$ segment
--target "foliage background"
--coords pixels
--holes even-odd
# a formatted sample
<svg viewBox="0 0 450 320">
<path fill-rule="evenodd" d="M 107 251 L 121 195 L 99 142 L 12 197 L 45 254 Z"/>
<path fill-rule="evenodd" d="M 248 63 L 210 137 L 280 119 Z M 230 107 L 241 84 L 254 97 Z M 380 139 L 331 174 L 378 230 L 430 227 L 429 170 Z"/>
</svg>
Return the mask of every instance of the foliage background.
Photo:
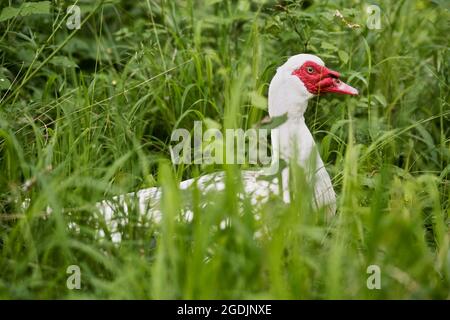
<svg viewBox="0 0 450 320">
<path fill-rule="evenodd" d="M 384 299 L 429 298 L 448 299 L 450 290 L 449 205 L 449 70 L 448 37 L 449 7 L 446 1 L 240 1 L 236 0 L 138 1 L 74 1 L 82 9 L 82 27 L 78 30 L 66 29 L 66 8 L 74 2 L 59 1 L 25 4 L 21 1 L 1 0 L 0 34 L 0 298 L 257 298 L 291 299 L 380 298 Z M 185 197 L 175 187 L 179 180 L 222 168 L 203 166 L 170 166 L 169 137 L 174 128 L 191 128 L 196 119 L 211 126 L 251 128 L 266 114 L 265 99 L 269 82 L 275 70 L 288 56 L 302 52 L 316 53 L 361 92 L 357 98 L 326 96 L 311 102 L 306 117 L 338 193 L 338 214 L 330 221 L 312 210 L 304 199 L 308 192 L 299 171 L 295 202 L 286 206 L 278 198 L 257 209 L 235 197 L 241 187 L 238 168 L 228 167 L 226 191 L 203 196 L 193 189 L 190 195 L 196 218 L 191 224 L 176 222 Z M 103 198 L 162 184 L 164 221 L 161 225 L 145 224 L 136 212 L 129 212 L 128 222 L 121 230 L 121 245 L 113 244 L 104 220 L 96 210 L 95 203 Z M 82 272 L 82 290 L 66 289 L 66 267 L 79 264 Z M 373 263 L 382 268 L 382 290 L 368 290 L 366 268 Z M 376 3 L 381 9 L 381 30 L 368 30 L 366 6 Z M 232 220 L 231 226 L 222 231 L 216 227 L 225 216 Z M 265 232 L 258 240 L 253 237 L 254 231 L 264 228 Z M 206 199 L 212 200 L 205 208 L 199 204 Z M 98 230 L 105 231 L 105 237 L 98 237 Z M 334 16 L 337 9 L 345 19 Z M 263 219 L 254 220 L 257 212 Z"/>
</svg>

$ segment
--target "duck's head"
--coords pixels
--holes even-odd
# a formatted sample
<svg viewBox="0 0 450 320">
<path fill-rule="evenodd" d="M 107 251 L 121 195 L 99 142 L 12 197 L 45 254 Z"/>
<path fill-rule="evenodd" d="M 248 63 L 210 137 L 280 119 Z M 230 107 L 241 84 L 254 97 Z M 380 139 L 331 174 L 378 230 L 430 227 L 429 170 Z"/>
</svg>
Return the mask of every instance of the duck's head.
<svg viewBox="0 0 450 320">
<path fill-rule="evenodd" d="M 289 58 L 284 64 L 277 69 L 277 72 L 270 84 L 269 91 L 269 115 L 276 116 L 288 112 L 289 115 L 301 115 L 305 112 L 308 100 L 313 97 L 331 93 L 354 95 L 358 95 L 358 90 L 345 83 L 340 80 L 340 75 L 338 72 L 328 69 L 320 58 L 314 55 L 308 54 L 299 54 Z"/>
</svg>

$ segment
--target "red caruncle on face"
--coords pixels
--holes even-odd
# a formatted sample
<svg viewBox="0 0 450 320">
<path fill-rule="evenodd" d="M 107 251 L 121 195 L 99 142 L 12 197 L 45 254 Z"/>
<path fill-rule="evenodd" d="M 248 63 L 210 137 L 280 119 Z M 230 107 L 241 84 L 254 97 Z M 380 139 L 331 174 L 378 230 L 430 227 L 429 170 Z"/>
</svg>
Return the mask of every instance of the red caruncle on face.
<svg viewBox="0 0 450 320">
<path fill-rule="evenodd" d="M 296 76 L 301 80 L 308 91 L 309 92 L 315 95 L 319 95 L 330 92 L 331 93 L 337 93 L 353 95 L 357 95 L 358 91 L 354 88 L 346 84 L 339 80 L 340 76 L 338 72 L 331 70 L 312 61 L 307 61 L 301 66 L 291 73 Z"/>
</svg>

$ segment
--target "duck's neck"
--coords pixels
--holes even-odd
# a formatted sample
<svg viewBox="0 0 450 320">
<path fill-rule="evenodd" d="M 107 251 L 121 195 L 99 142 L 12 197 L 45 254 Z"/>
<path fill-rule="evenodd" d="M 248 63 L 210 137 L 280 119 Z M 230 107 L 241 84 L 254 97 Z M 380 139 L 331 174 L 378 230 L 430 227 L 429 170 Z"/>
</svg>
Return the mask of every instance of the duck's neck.
<svg viewBox="0 0 450 320">
<path fill-rule="evenodd" d="M 279 69 L 271 82 L 269 89 L 269 113 L 271 117 L 280 116 L 287 113 L 288 120 L 272 132 L 272 145 L 273 151 L 278 152 L 279 158 L 287 162 L 295 159 L 303 168 L 314 147 L 314 141 L 310 132 L 305 123 L 304 114 L 307 111 L 308 101 L 312 96 L 297 78 L 291 77 L 289 73 L 285 73 Z"/>
<path fill-rule="evenodd" d="M 290 161 L 296 161 L 299 165 L 305 169 L 305 172 L 314 173 L 317 167 L 317 164 L 320 159 L 315 151 L 315 143 L 309 130 L 305 123 L 303 115 L 298 117 L 289 117 L 287 121 L 275 130 L 272 130 L 272 151 L 276 153 L 280 159 L 284 160 L 288 165 Z M 287 167 L 281 170 L 282 178 L 282 182 L 283 198 L 285 202 L 290 202 L 289 187 L 289 169 Z"/>
<path fill-rule="evenodd" d="M 303 115 L 299 115 L 294 117 L 288 117 L 288 120 L 279 127 L 278 130 L 272 133 L 273 148 L 275 152 L 279 152 L 279 157 L 287 162 L 295 160 L 303 167 L 306 167 L 307 161 L 311 158 L 311 154 L 315 148 L 315 142 L 305 122 Z"/>
</svg>

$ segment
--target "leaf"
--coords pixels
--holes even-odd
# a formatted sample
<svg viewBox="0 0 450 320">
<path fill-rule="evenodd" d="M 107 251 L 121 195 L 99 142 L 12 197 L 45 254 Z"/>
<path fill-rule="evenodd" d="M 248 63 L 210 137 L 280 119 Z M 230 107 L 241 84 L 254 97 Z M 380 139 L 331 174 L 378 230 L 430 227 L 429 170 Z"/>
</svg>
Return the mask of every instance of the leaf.
<svg viewBox="0 0 450 320">
<path fill-rule="evenodd" d="M 327 42 L 322 42 L 321 44 L 321 48 L 325 49 L 326 50 L 338 51 L 338 48 L 332 44 Z"/>
<path fill-rule="evenodd" d="M 214 120 L 210 118 L 204 118 L 204 120 L 203 120 L 207 129 L 221 129 L 221 124 Z"/>
<path fill-rule="evenodd" d="M 387 104 L 386 98 L 381 94 L 374 94 L 371 96 L 381 104 L 383 108 L 386 108 Z"/>
<path fill-rule="evenodd" d="M 268 22 L 265 27 L 265 32 L 273 35 L 277 35 L 281 32 L 281 28 L 278 22 L 272 20 Z"/>
<path fill-rule="evenodd" d="M 356 9 L 352 8 L 345 8 L 341 10 L 343 11 L 342 12 L 345 17 L 354 17 L 358 15 L 358 11 Z"/>
<path fill-rule="evenodd" d="M 5 90 L 9 88 L 11 84 L 9 80 L 4 74 L 0 74 L 0 90 Z"/>
<path fill-rule="evenodd" d="M 347 54 L 348 53 L 342 50 L 339 50 L 338 53 L 338 55 L 341 61 L 345 64 L 347 64 L 347 63 L 349 59 L 349 55 Z"/>
<path fill-rule="evenodd" d="M 50 63 L 56 66 L 60 66 L 62 67 L 69 68 L 78 67 L 77 64 L 65 56 L 54 56 L 50 61 Z"/>
<path fill-rule="evenodd" d="M 29 66 L 33 60 L 35 56 L 36 52 L 28 47 L 21 47 L 17 52 L 17 57 L 19 61 L 23 62 L 25 66 Z"/>
<path fill-rule="evenodd" d="M 262 175 L 258 176 L 256 180 L 259 181 L 271 181 L 275 178 L 278 178 L 281 173 L 284 169 L 288 167 L 288 164 L 283 158 L 279 159 L 278 168 L 277 172 L 272 175 Z"/>
<path fill-rule="evenodd" d="M 257 92 L 255 91 L 250 92 L 251 104 L 255 107 L 263 110 L 267 110 L 268 107 L 267 102 L 267 98 L 263 96 Z"/>
<path fill-rule="evenodd" d="M 1 67 L 0 68 L 0 90 L 5 90 L 9 88 L 11 84 L 11 83 L 6 74 L 10 74 L 9 70 L 7 68 Z"/>
<path fill-rule="evenodd" d="M 283 114 L 283 115 L 270 118 L 270 121 L 266 123 L 262 123 L 260 127 L 262 129 L 273 129 L 278 127 L 282 124 L 286 122 L 288 118 L 287 115 L 287 113 Z"/>
<path fill-rule="evenodd" d="M 5 7 L 2 11 L 0 15 L 0 22 L 8 20 L 12 18 L 15 18 L 19 16 L 23 17 L 36 14 L 50 14 L 50 1 L 41 1 L 39 2 L 27 2 L 23 3 L 20 7 L 16 8 L 17 7 Z"/>
</svg>

